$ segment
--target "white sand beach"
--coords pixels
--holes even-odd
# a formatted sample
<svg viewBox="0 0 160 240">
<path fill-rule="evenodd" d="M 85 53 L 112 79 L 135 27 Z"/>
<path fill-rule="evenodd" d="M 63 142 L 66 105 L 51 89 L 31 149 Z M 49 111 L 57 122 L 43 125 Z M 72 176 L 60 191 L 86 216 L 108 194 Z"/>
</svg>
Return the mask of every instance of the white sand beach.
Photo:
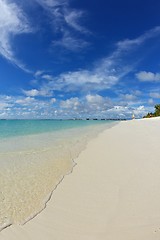
<svg viewBox="0 0 160 240">
<path fill-rule="evenodd" d="M 72 173 L 66 176 L 53 193 L 51 200 L 47 203 L 47 207 L 38 215 L 23 226 L 14 225 L 3 230 L 0 234 L 0 240 L 78 240 L 160 240 L 160 117 L 151 119 L 133 120 L 119 123 L 118 125 L 106 130 L 97 137 L 89 142 L 86 149 L 82 152 L 76 160 L 77 164 L 74 168 Z"/>
</svg>

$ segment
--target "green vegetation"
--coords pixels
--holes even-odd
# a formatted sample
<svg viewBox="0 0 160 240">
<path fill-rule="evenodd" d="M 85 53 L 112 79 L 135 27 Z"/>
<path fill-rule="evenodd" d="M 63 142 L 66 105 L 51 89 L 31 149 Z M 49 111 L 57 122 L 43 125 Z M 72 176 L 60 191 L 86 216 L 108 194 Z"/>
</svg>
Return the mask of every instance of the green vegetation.
<svg viewBox="0 0 160 240">
<path fill-rule="evenodd" d="M 155 105 L 155 112 L 153 113 L 149 113 L 145 116 L 144 117 L 144 118 L 148 118 L 160 116 L 160 104 L 156 104 L 158 105 Z"/>
</svg>

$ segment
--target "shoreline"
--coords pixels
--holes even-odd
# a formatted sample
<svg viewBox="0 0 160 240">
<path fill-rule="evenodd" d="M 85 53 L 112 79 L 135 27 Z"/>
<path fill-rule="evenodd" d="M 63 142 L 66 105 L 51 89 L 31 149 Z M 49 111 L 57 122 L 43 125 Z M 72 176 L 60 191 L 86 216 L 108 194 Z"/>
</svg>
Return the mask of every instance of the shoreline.
<svg viewBox="0 0 160 240">
<path fill-rule="evenodd" d="M 19 150 L 15 149 L 15 152 L 11 151 L 2 153 L 0 155 L 2 160 L 1 164 L 2 169 L 0 174 L 1 178 L 1 191 L 2 199 L 0 213 L 1 211 L 1 221 L 3 221 L 1 225 L 0 232 L 12 225 L 16 225 L 18 224 L 23 225 L 33 219 L 45 209 L 55 190 L 66 176 L 72 173 L 73 169 L 76 164 L 74 160 L 86 147 L 89 141 L 94 138 L 107 127 L 111 127 L 113 123 L 109 125 L 99 125 L 89 126 L 68 130 L 63 130 L 63 137 L 58 132 L 49 134 L 37 135 L 22 137 L 17 137 L 16 146 L 14 143 L 14 138 L 10 138 L 9 142 L 12 148 L 19 146 Z M 33 139 L 37 145 L 39 136 L 43 136 L 43 142 L 45 142 L 45 148 L 31 149 L 24 149 L 21 147 L 27 143 L 33 146 L 34 144 Z M 59 143 L 57 142 L 59 148 L 55 149 L 54 138 L 58 139 Z M 30 211 L 31 207 L 26 205 L 28 201 L 32 205 L 32 210 Z M 1 149 L 5 149 L 5 144 L 2 143 Z M 8 181 L 9 185 L 7 187 L 7 179 L 13 179 Z M 45 177 L 45 179 L 41 181 L 41 176 Z M 31 193 L 30 191 L 30 187 L 28 187 L 33 185 Z M 9 176 L 7 175 L 7 171 L 11 172 Z M 66 137 L 70 135 L 70 140 Z M 11 173 L 16 171 L 16 174 L 11 174 Z M 35 158 L 34 162 L 30 159 Z M 16 159 L 19 158 L 20 153 L 20 161 Z M 50 145 L 46 145 L 46 143 L 50 143 Z M 11 167 L 8 163 L 12 163 Z M 12 196 L 9 195 L 11 191 Z M 17 165 L 15 170 L 15 164 Z M 21 173 L 21 172 L 23 172 L 23 177 Z M 38 171 L 40 175 L 37 175 Z M 22 185 L 18 182 L 22 182 Z"/>
<path fill-rule="evenodd" d="M 0 232 L 0 239 L 5 240 L 31 240 L 36 238 L 50 240 L 55 238 L 61 240 L 65 239 L 88 240 L 104 240 L 102 239 L 113 240 L 119 239 L 128 240 L 132 239 L 135 240 L 140 239 L 148 240 L 157 239 L 160 234 L 158 227 L 160 224 L 160 214 L 158 214 L 160 207 L 160 197 L 159 182 L 160 178 L 158 170 L 160 166 L 159 160 L 160 156 L 158 145 L 160 138 L 158 134 L 160 128 L 159 124 L 160 118 L 154 119 L 145 119 L 122 122 L 110 128 L 105 130 L 87 144 L 87 146 L 74 161 L 77 165 L 72 168 L 72 174 L 66 174 L 64 180 L 53 192 L 51 199 L 47 203 L 47 207 L 39 214 L 23 226 L 18 226 L 14 225 Z M 154 155 L 154 159 L 150 158 Z"/>
</svg>

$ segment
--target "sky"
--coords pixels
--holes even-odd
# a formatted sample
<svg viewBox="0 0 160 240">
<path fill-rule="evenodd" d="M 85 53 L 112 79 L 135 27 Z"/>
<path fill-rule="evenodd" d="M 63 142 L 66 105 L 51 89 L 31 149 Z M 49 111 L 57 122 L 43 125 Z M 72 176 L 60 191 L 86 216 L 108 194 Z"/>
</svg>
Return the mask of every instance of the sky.
<svg viewBox="0 0 160 240">
<path fill-rule="evenodd" d="M 153 0 L 87 0 L 0 0 L 0 118 L 19 119 L 38 118 L 42 119 L 73 118 L 131 118 L 133 113 L 136 118 L 140 118 L 148 112 L 154 112 L 154 104 L 160 104 L 160 0 Z"/>
</svg>

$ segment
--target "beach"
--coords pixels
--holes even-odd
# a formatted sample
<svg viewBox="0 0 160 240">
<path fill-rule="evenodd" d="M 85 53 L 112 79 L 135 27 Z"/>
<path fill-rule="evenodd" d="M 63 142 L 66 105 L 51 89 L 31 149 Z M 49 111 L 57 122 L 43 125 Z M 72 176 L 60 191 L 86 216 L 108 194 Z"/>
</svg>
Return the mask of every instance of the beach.
<svg viewBox="0 0 160 240">
<path fill-rule="evenodd" d="M 151 119 L 146 119 L 125 121 L 105 130 L 96 137 L 89 141 L 86 147 L 74 161 L 77 163 L 74 167 L 72 172 L 65 176 L 62 182 L 59 183 L 46 207 L 42 212 L 24 225 L 13 225 L 0 232 L 0 240 L 33 240 L 37 239 L 56 240 L 126 240 L 156 240 L 160 239 L 160 152 L 159 148 L 160 138 L 160 118 L 155 118 Z"/>
</svg>

